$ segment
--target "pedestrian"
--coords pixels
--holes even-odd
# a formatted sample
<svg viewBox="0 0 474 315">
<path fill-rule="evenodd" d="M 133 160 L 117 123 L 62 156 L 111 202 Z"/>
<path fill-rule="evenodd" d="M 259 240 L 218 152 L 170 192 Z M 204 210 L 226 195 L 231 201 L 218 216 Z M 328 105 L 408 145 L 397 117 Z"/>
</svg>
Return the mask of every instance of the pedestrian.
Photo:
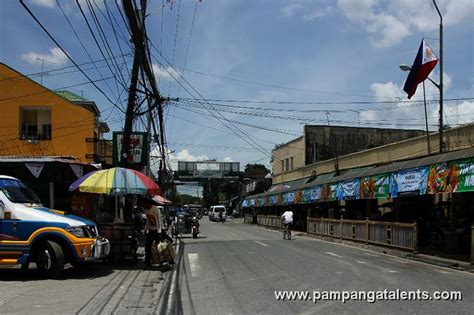
<svg viewBox="0 0 474 315">
<path fill-rule="evenodd" d="M 154 242 L 159 242 L 161 239 L 161 215 L 159 209 L 155 206 L 159 205 L 153 199 L 146 197 L 141 197 L 139 201 L 139 205 L 143 208 L 147 219 L 145 226 L 146 239 L 145 244 L 145 267 L 151 267 L 151 249 Z"/>
<path fill-rule="evenodd" d="M 224 222 L 223 219 L 223 210 L 224 209 L 220 208 L 219 213 L 219 221 L 223 223 Z"/>
</svg>

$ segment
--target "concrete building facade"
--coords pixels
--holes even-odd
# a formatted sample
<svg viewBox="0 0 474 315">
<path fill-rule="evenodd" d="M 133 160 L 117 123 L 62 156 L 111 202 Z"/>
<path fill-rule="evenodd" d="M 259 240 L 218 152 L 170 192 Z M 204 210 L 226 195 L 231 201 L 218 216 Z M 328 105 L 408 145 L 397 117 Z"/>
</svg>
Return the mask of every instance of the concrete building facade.
<svg viewBox="0 0 474 315">
<path fill-rule="evenodd" d="M 272 152 L 273 164 L 273 173 L 274 179 L 282 174 L 293 171 L 305 166 L 353 153 L 423 135 L 425 131 L 417 130 L 389 129 L 336 126 L 304 125 L 304 135 L 285 144 L 279 146 Z"/>
</svg>

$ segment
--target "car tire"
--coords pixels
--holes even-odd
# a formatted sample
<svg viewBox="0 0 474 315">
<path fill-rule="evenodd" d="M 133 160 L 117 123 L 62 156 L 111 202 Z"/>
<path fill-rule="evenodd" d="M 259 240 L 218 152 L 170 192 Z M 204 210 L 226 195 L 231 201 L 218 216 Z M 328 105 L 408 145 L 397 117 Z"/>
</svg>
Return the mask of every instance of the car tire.
<svg viewBox="0 0 474 315">
<path fill-rule="evenodd" d="M 41 273 L 50 278 L 58 278 L 61 276 L 64 269 L 64 253 L 62 248 L 59 244 L 54 241 L 50 240 L 46 240 L 39 245 L 36 251 L 35 256 L 35 261 L 38 269 Z"/>
</svg>

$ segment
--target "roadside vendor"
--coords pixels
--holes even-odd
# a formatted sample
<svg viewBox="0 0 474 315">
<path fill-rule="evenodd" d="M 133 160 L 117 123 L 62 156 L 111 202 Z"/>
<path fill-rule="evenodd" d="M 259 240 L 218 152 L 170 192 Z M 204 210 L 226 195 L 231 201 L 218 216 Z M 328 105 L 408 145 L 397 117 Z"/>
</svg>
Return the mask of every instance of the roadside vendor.
<svg viewBox="0 0 474 315">
<path fill-rule="evenodd" d="M 145 266 L 150 267 L 151 265 L 151 248 L 154 241 L 160 241 L 161 233 L 161 223 L 162 225 L 161 213 L 157 207 L 157 203 L 152 199 L 147 197 L 141 197 L 138 202 L 138 203 L 144 210 L 147 218 L 145 226 L 146 239 L 145 244 Z"/>
</svg>

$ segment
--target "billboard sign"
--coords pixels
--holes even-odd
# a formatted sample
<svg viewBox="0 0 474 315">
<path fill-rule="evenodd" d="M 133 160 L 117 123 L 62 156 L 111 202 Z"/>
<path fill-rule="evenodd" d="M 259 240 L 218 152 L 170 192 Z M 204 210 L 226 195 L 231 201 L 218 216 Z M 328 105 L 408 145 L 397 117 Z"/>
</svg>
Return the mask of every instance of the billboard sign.
<svg viewBox="0 0 474 315">
<path fill-rule="evenodd" d="M 132 165 L 140 165 L 142 166 L 147 165 L 148 159 L 147 155 L 148 153 L 148 134 L 145 132 L 132 132 L 130 136 L 130 142 L 129 146 L 130 150 L 130 154 L 128 158 L 128 162 Z M 123 138 L 123 132 L 113 132 L 113 164 L 117 166 L 120 162 L 120 156 L 122 148 Z"/>
<path fill-rule="evenodd" d="M 206 161 L 178 161 L 178 169 L 175 173 L 175 179 L 197 179 L 202 178 L 225 179 L 238 179 L 240 172 L 240 162 L 228 162 Z"/>
</svg>

